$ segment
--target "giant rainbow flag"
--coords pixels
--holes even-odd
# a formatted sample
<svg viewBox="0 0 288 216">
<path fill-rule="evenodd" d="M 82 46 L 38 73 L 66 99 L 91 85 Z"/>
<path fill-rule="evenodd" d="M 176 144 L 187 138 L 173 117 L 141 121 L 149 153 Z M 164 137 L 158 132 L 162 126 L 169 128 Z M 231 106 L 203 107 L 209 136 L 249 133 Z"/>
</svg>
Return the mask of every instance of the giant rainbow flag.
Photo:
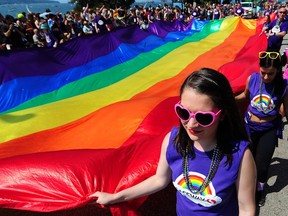
<svg viewBox="0 0 288 216">
<path fill-rule="evenodd" d="M 254 71 L 258 71 L 258 52 L 266 49 L 267 41 L 265 35 L 259 36 L 263 20 L 247 20 L 239 18 L 226 18 L 221 20 L 209 21 L 192 20 L 189 25 L 176 21 L 171 23 L 165 22 L 156 22 L 150 25 L 147 31 L 140 30 L 138 26 L 131 26 L 109 33 L 77 38 L 61 45 L 57 48 L 39 48 L 0 53 L 0 207 L 4 208 L 42 212 L 49 212 L 76 208 L 93 203 L 89 195 L 96 191 L 115 192 L 133 185 L 154 174 L 156 170 L 163 138 L 178 121 L 172 108 L 179 99 L 179 88 L 183 81 L 190 73 L 203 67 L 207 67 L 219 70 L 228 78 L 235 93 L 243 91 L 247 77 Z M 139 210 L 148 197 L 146 197 L 111 206 L 108 210 L 114 215 L 140 215 Z"/>
</svg>

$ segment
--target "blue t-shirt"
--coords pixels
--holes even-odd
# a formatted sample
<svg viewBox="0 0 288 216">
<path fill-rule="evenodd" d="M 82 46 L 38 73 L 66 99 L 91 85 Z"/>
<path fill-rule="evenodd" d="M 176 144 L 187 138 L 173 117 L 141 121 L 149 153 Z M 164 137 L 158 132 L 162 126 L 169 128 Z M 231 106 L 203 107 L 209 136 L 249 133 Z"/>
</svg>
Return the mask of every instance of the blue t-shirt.
<svg viewBox="0 0 288 216">
<path fill-rule="evenodd" d="M 211 182 L 201 194 L 193 194 L 187 189 L 185 180 L 183 174 L 183 159 L 177 151 L 174 144 L 174 140 L 179 128 L 173 128 L 171 134 L 166 155 L 167 161 L 172 172 L 172 180 L 174 185 L 177 190 L 177 201 L 176 208 L 178 216 L 185 216 L 189 215 L 198 216 L 217 216 L 221 215 L 226 216 L 239 216 L 238 203 L 235 181 L 237 180 L 239 167 L 245 150 L 250 143 L 247 141 L 241 141 L 230 144 L 235 146 L 233 152 L 233 159 L 232 163 L 225 166 L 226 159 L 225 155 L 222 159 L 215 175 Z M 188 158 L 189 168 L 189 179 L 193 186 L 200 186 L 203 182 L 210 169 L 211 159 L 214 151 L 206 152 L 202 152 L 194 148 L 195 154 L 195 159 Z"/>
</svg>

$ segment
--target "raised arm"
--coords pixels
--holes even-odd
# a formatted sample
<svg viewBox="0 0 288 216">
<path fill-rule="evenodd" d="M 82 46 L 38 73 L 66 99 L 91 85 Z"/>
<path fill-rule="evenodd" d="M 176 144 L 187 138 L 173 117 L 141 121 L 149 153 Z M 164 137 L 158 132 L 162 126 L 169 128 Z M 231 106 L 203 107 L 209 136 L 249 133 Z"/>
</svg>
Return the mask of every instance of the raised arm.
<svg viewBox="0 0 288 216">
<path fill-rule="evenodd" d="M 166 150 L 169 142 L 170 134 L 169 132 L 165 137 L 162 143 L 162 146 L 160 158 L 156 173 L 156 174 L 141 182 L 136 185 L 113 194 L 104 192 L 96 192 L 89 197 L 93 197 L 97 198 L 96 203 L 104 205 L 116 203 L 126 201 L 155 193 L 163 189 L 168 185 L 171 180 L 171 171 L 168 165 L 166 158 Z"/>
</svg>

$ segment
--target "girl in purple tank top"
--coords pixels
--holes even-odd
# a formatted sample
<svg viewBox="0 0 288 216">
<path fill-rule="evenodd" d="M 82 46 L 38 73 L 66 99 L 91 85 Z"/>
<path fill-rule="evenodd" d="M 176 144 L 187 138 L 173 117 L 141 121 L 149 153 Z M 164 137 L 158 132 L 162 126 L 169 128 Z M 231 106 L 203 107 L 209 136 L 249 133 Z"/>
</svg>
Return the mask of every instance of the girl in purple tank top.
<svg viewBox="0 0 288 216">
<path fill-rule="evenodd" d="M 90 196 L 95 197 L 98 204 L 107 205 L 129 200 L 154 193 L 164 188 L 172 181 L 176 189 L 177 202 L 175 211 L 169 215 L 194 216 L 255 216 L 255 201 L 254 197 L 256 184 L 256 169 L 245 129 L 241 122 L 241 120 L 231 87 L 228 81 L 224 75 L 212 69 L 203 68 L 187 77 L 180 89 L 180 101 L 174 105 L 175 112 L 179 119 L 180 127 L 175 127 L 167 134 L 162 143 L 162 148 L 156 174 L 133 186 L 113 194 L 97 191 Z"/>
<path fill-rule="evenodd" d="M 263 206 L 265 203 L 264 187 L 267 181 L 268 175 L 268 171 L 275 148 L 278 144 L 278 138 L 282 138 L 282 117 L 279 112 L 282 103 L 283 104 L 285 116 L 288 117 L 288 106 L 287 81 L 283 79 L 281 57 L 278 52 L 266 52 L 264 51 L 259 53 L 260 67 L 260 73 L 254 73 L 248 77 L 245 90 L 240 95 L 236 96 L 236 101 L 246 100 L 250 101 L 245 117 L 246 129 L 252 141 L 252 151 L 256 163 L 258 180 L 256 198 L 259 206 Z"/>
</svg>

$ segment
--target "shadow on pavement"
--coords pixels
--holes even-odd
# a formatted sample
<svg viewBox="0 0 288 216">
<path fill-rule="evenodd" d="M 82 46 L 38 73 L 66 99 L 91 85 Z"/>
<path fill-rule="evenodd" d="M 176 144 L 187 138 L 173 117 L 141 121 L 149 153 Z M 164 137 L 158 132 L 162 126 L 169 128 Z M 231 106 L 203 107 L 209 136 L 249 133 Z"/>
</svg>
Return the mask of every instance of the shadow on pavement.
<svg viewBox="0 0 288 216">
<path fill-rule="evenodd" d="M 283 189 L 288 185 L 288 176 L 286 172 L 286 170 L 288 166 L 288 159 L 285 159 L 277 157 L 273 157 L 271 161 L 271 164 L 269 170 L 269 174 L 268 179 L 273 179 L 273 183 L 272 184 L 268 182 L 268 183 L 265 187 L 265 194 L 267 197 L 267 194 L 271 193 L 275 193 L 279 192 Z M 256 211 L 256 215 L 259 216 L 260 214 L 260 207 L 257 207 Z"/>
<path fill-rule="evenodd" d="M 288 165 L 288 159 L 278 158 L 280 157 L 273 157 L 271 163 L 269 170 L 269 174 L 268 179 L 274 177 L 276 177 L 276 180 L 273 185 L 271 185 L 267 184 L 266 188 L 266 192 L 267 194 L 269 193 L 278 192 L 280 191 L 288 185 L 288 176 L 286 172 Z"/>
</svg>

